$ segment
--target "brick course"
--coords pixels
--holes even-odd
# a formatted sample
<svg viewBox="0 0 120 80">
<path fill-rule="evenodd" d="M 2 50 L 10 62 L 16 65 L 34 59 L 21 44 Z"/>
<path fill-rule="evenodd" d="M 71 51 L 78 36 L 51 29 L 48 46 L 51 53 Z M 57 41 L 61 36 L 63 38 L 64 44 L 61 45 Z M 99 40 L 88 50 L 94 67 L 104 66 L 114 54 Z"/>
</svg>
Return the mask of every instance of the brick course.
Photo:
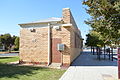
<svg viewBox="0 0 120 80">
<path fill-rule="evenodd" d="M 25 28 L 26 29 L 21 29 L 20 33 L 21 31 L 20 38 L 20 59 L 21 61 L 34 62 L 47 62 L 48 60 L 47 58 L 48 56 L 47 52 L 48 54 L 48 45 L 45 44 L 48 44 L 48 35 L 47 33 L 48 29 L 46 28 L 35 28 L 36 30 L 36 32 L 30 32 L 30 30 Z"/>
</svg>

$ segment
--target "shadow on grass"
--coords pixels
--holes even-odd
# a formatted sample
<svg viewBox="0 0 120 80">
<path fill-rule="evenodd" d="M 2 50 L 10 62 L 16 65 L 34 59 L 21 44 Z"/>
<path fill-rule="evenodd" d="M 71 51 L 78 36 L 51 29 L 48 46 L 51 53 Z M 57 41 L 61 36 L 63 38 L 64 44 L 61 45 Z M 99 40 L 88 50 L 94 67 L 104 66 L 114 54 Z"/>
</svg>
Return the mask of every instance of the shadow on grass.
<svg viewBox="0 0 120 80">
<path fill-rule="evenodd" d="M 0 59 L 6 59 L 13 58 L 15 57 L 0 57 Z"/>
<path fill-rule="evenodd" d="M 34 72 L 33 74 L 33 71 L 41 69 L 42 70 L 46 70 L 47 72 L 47 68 L 38 67 L 24 66 L 11 65 L 5 64 L 0 63 L 0 78 L 6 77 L 11 78 L 13 77 L 16 78 L 20 79 L 16 76 L 21 75 L 19 76 L 25 75 L 30 76 L 37 73 Z"/>
</svg>

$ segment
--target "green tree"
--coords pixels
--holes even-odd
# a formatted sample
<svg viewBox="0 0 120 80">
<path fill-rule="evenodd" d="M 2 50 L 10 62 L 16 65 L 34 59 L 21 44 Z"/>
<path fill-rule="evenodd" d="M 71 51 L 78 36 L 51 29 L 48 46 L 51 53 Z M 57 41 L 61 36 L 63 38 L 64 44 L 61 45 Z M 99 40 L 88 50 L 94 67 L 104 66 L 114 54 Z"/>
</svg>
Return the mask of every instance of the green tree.
<svg viewBox="0 0 120 80">
<path fill-rule="evenodd" d="M 14 35 L 13 34 L 11 44 L 14 45 L 15 45 L 15 39 L 18 37 Z"/>
<path fill-rule="evenodd" d="M 0 35 L 0 43 L 1 45 L 4 44 L 4 40 L 3 35 Z"/>
<path fill-rule="evenodd" d="M 102 36 L 104 43 L 119 43 L 120 39 L 120 1 L 118 0 L 86 0 L 88 1 L 84 1 L 83 4 L 86 5 L 87 5 L 86 12 L 87 10 L 87 12 L 91 17 L 91 18 L 84 22 L 89 25 L 93 28 L 93 30 L 97 32 Z"/>
<path fill-rule="evenodd" d="M 87 36 L 86 45 L 89 46 L 99 46 L 97 45 L 103 46 L 104 44 L 104 43 L 101 37 L 102 37 L 98 32 L 91 30 L 93 31 L 89 31 L 91 32 L 87 35 L 85 36 Z"/>
<path fill-rule="evenodd" d="M 95 31 L 91 30 L 93 31 L 89 31 L 91 32 L 85 36 L 87 36 L 86 43 L 87 46 L 91 46 L 91 53 L 93 48 L 93 55 L 94 53 L 94 47 L 99 47 L 97 46 L 101 47 L 104 46 L 104 43 L 102 39 L 101 40 L 101 35 Z"/>
<path fill-rule="evenodd" d="M 2 43 L 0 43 L 0 48 L 2 45 Z"/>
<path fill-rule="evenodd" d="M 19 48 L 19 37 L 15 36 L 16 35 L 11 36 L 10 34 L 4 34 L 0 35 L 0 45 L 4 45 L 5 47 L 5 49 L 10 51 L 10 50 L 15 48 L 17 51 Z M 15 47 L 14 48 L 14 46 L 15 46 Z"/>
<path fill-rule="evenodd" d="M 16 37 L 14 44 L 15 44 L 15 50 L 19 50 L 19 37 Z"/>
<path fill-rule="evenodd" d="M 10 34 L 3 34 L 5 35 L 1 35 L 2 39 L 1 42 L 2 40 L 2 44 L 4 44 L 6 49 L 10 51 L 12 46 L 12 42 L 11 44 L 12 40 L 12 38 Z"/>
</svg>

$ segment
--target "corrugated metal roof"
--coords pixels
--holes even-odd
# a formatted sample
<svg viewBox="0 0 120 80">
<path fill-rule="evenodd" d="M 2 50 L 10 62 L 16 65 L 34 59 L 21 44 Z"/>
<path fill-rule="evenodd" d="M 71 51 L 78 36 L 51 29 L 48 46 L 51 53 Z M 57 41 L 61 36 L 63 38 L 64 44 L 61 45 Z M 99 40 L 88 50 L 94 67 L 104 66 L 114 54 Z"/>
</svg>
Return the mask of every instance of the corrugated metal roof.
<svg viewBox="0 0 120 80">
<path fill-rule="evenodd" d="M 46 23 L 53 22 L 57 22 L 62 21 L 62 18 L 57 18 L 53 17 L 51 18 L 50 18 L 42 20 L 35 21 L 27 23 L 23 23 L 21 24 L 26 24 L 39 23 Z M 19 23 L 19 25 L 20 25 L 20 24 Z"/>
</svg>

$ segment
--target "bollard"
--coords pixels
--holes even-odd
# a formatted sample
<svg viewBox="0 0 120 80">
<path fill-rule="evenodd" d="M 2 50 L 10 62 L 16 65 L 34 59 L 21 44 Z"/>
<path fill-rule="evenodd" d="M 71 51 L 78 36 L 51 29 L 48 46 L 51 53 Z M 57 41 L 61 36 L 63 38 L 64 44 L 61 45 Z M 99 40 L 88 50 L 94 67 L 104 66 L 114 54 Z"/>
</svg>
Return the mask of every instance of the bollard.
<svg viewBox="0 0 120 80">
<path fill-rule="evenodd" d="M 118 79 L 120 79 L 120 49 L 119 47 L 117 51 L 118 55 L 117 53 L 118 57 Z"/>
</svg>

